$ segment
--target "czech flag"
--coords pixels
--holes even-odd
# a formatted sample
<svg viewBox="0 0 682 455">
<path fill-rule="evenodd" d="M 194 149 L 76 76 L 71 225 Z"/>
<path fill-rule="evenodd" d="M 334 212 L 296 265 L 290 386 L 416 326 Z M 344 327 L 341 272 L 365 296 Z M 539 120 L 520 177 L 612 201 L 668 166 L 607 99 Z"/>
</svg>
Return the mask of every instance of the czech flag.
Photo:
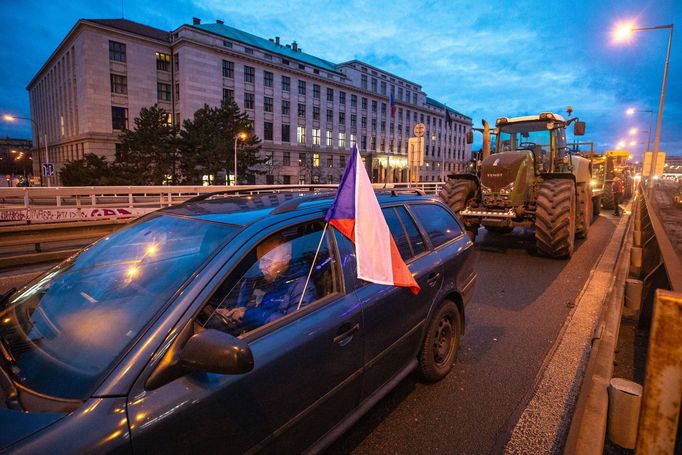
<svg viewBox="0 0 682 455">
<path fill-rule="evenodd" d="M 362 161 L 357 145 L 354 145 L 335 198 L 324 219 L 355 244 L 359 279 L 384 285 L 409 287 L 415 295 L 419 293 L 420 288 L 402 259 L 390 232 Z"/>
<path fill-rule="evenodd" d="M 396 109 L 394 96 L 392 93 L 390 96 L 390 105 L 389 103 L 390 109 L 390 116 L 391 118 L 395 117 Z"/>
</svg>

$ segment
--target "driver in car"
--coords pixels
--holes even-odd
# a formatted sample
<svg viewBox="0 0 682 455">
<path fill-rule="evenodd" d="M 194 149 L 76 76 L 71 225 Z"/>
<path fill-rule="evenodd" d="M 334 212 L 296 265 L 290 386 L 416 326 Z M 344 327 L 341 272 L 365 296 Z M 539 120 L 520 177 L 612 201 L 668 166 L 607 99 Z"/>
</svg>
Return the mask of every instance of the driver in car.
<svg viewBox="0 0 682 455">
<path fill-rule="evenodd" d="M 222 317 L 232 321 L 232 331 L 242 332 L 253 329 L 270 322 L 298 309 L 299 303 L 302 307 L 315 300 L 315 288 L 311 282 L 306 285 L 306 280 L 309 270 L 304 266 L 295 266 L 291 264 L 292 254 L 292 243 L 286 241 L 280 233 L 268 238 L 257 246 L 256 253 L 258 261 L 245 275 L 242 279 L 236 303 L 233 308 L 219 308 L 215 311 Z"/>
</svg>

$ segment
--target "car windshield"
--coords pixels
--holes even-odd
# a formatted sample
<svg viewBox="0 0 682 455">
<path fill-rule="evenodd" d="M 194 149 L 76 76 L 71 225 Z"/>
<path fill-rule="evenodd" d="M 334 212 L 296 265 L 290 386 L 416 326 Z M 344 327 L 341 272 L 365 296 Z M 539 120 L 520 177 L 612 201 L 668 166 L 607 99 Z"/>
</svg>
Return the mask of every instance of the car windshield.
<svg viewBox="0 0 682 455">
<path fill-rule="evenodd" d="M 8 306 L 0 312 L 0 336 L 10 355 L 13 377 L 24 387 L 49 396 L 70 399 L 84 399 L 111 365 L 127 348 L 198 268 L 237 232 L 239 227 L 175 216 L 155 215 L 102 239 L 79 254 L 30 283 L 12 298 Z"/>
<path fill-rule="evenodd" d="M 499 127 L 498 142 L 498 151 L 503 152 L 522 150 L 528 150 L 537 153 L 545 153 L 549 152 L 551 144 L 551 131 L 548 127 L 548 123 L 544 121 L 529 121 L 507 124 Z"/>
</svg>

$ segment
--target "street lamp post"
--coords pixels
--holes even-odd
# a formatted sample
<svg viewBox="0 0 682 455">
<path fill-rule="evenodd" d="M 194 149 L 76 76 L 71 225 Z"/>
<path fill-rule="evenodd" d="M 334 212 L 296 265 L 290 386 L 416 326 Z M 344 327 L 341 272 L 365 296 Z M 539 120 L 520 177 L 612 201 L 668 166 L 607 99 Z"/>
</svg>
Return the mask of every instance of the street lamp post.
<svg viewBox="0 0 682 455">
<path fill-rule="evenodd" d="M 235 135 L 234 152 L 234 186 L 238 185 L 237 184 L 237 166 L 238 162 L 237 155 L 237 147 L 239 139 L 244 140 L 247 138 L 247 134 L 243 132 L 242 132 Z M 226 175 L 226 182 L 228 180 Z"/>
<path fill-rule="evenodd" d="M 40 150 L 40 129 L 37 123 L 33 119 L 29 117 L 25 117 L 10 115 L 7 114 L 3 116 L 4 121 L 12 122 L 18 119 L 31 121 L 36 130 L 37 135 L 36 136 L 37 142 L 36 140 L 38 150 Z M 47 139 L 47 134 L 45 134 L 44 143 L 44 157 L 45 159 L 44 164 L 49 162 L 48 148 Z M 46 175 L 46 183 L 48 187 L 51 186 L 50 177 Z M 41 167 L 41 163 L 39 163 L 39 170 Z M 40 156 L 40 154 L 37 155 Z"/>
<path fill-rule="evenodd" d="M 634 108 L 630 108 L 625 112 L 629 115 L 633 115 L 636 113 L 649 113 L 650 115 L 650 120 L 649 127 L 648 132 L 647 130 L 648 136 L 646 146 L 646 152 L 650 151 L 651 134 L 653 127 L 653 110 L 638 110 Z"/>
</svg>

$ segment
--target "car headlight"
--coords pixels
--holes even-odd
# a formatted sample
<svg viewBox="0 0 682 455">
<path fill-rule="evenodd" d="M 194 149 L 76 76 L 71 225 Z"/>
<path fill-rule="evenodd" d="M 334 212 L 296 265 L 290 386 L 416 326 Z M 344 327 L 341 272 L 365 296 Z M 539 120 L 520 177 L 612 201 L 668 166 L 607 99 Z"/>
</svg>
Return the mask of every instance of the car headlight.
<svg viewBox="0 0 682 455">
<path fill-rule="evenodd" d="M 514 189 L 515 183 L 516 182 L 511 182 L 511 183 L 500 189 L 499 193 L 502 195 L 508 195 L 512 193 Z"/>
</svg>

